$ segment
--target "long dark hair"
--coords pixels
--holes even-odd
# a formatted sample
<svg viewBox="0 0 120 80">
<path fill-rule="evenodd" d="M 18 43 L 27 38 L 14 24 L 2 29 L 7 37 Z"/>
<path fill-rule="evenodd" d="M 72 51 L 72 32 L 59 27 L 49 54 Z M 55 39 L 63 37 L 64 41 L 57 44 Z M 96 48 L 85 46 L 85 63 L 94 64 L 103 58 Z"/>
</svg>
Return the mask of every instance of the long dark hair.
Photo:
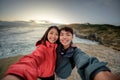
<svg viewBox="0 0 120 80">
<path fill-rule="evenodd" d="M 38 44 L 42 44 L 46 45 L 46 40 L 48 40 L 47 35 L 48 37 L 48 32 L 53 28 L 55 28 L 58 32 L 58 37 L 59 35 L 59 30 L 57 26 L 50 26 L 46 31 L 45 33 L 41 39 L 42 40 L 40 40 L 36 42 L 36 46 L 40 45 Z M 58 43 L 59 43 L 59 39 L 55 42 Z"/>
</svg>

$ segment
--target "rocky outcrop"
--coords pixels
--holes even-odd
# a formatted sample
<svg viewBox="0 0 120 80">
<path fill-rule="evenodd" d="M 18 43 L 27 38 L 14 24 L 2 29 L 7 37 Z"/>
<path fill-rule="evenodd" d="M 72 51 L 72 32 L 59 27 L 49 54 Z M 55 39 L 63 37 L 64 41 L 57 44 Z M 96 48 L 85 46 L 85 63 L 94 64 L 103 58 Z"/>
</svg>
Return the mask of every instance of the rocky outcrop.
<svg viewBox="0 0 120 80">
<path fill-rule="evenodd" d="M 87 39 L 94 41 L 100 42 L 98 43 L 104 45 L 108 47 L 112 47 L 112 48 L 120 51 L 120 39 L 115 39 L 111 40 L 107 39 L 104 37 L 100 37 L 95 33 L 91 33 L 93 34 L 84 35 L 86 34 L 80 35 L 82 34 L 76 34 L 77 37 Z"/>
<path fill-rule="evenodd" d="M 98 24 L 69 24 L 71 25 L 66 25 L 74 29 L 74 31 L 77 37 L 87 39 L 94 41 L 96 41 L 103 45 L 107 46 L 108 47 L 112 47 L 112 48 L 120 51 L 120 35 L 119 30 L 120 32 L 120 26 L 117 26 L 105 24 L 100 24 L 102 25 Z"/>
</svg>

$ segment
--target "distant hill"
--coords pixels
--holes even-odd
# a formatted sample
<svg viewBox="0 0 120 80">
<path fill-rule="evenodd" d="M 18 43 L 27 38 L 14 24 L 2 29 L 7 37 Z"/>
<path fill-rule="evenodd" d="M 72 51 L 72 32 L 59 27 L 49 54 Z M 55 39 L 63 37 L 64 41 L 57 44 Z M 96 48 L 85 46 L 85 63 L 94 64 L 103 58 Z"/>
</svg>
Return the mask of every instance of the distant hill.
<svg viewBox="0 0 120 80">
<path fill-rule="evenodd" d="M 87 23 L 85 24 L 70 24 L 66 26 L 68 26 L 74 29 L 74 31 L 76 35 L 77 36 L 81 38 L 90 39 L 88 40 L 98 41 L 99 43 L 109 47 L 112 47 L 113 49 L 120 50 L 120 26 L 118 26 L 107 24 L 93 24 Z M 64 26 L 66 25 L 61 25 L 60 27 Z"/>
<path fill-rule="evenodd" d="M 0 27 L 4 27 L 2 26 L 7 27 L 14 27 L 17 26 L 15 27 L 20 26 L 33 26 L 46 25 L 59 25 L 57 23 L 53 23 L 49 21 L 45 20 L 31 20 L 29 21 L 0 21 Z"/>
<path fill-rule="evenodd" d="M 24 21 L 0 21 L 0 26 L 29 26 L 30 24 L 30 22 Z"/>
</svg>

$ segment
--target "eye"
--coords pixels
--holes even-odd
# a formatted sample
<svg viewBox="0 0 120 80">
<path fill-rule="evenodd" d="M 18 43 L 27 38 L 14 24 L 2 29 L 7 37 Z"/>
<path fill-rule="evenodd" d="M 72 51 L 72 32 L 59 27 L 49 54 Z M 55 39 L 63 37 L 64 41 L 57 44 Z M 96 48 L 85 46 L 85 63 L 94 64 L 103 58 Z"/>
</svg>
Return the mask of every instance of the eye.
<svg viewBox="0 0 120 80">
<path fill-rule="evenodd" d="M 50 34 L 53 34 L 53 32 L 50 32 Z"/>
<path fill-rule="evenodd" d="M 67 36 L 70 36 L 70 34 L 67 34 Z"/>
<path fill-rule="evenodd" d="M 54 34 L 57 36 L 58 36 L 58 33 Z"/>
<path fill-rule="evenodd" d="M 68 36 L 71 36 L 71 34 L 69 33 L 65 34 Z"/>
<path fill-rule="evenodd" d="M 61 33 L 60 36 L 63 36 L 63 33 Z"/>
</svg>

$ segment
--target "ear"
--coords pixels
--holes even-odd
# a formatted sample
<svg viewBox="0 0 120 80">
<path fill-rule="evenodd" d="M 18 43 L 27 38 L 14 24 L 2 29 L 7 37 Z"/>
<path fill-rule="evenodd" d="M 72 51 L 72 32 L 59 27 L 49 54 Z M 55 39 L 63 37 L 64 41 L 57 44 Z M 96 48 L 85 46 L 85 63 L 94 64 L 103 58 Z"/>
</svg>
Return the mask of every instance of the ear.
<svg viewBox="0 0 120 80">
<path fill-rule="evenodd" d="M 72 36 L 72 40 L 74 38 L 73 34 Z"/>
</svg>

